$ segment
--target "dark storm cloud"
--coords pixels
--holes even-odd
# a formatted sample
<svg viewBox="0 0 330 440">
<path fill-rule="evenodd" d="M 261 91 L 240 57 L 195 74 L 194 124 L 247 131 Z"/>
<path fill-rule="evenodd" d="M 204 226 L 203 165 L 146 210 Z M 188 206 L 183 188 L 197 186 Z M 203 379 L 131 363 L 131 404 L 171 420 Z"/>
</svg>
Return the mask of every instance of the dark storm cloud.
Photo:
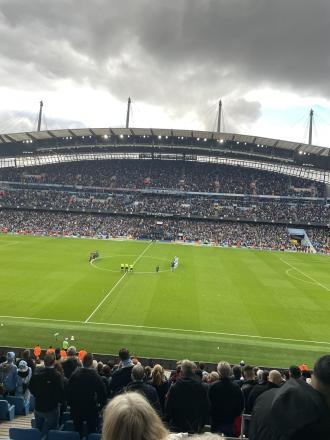
<svg viewBox="0 0 330 440">
<path fill-rule="evenodd" d="M 301 95 L 311 94 L 330 98 L 330 84 L 328 78 L 330 63 L 329 47 L 330 35 L 330 0 L 124 0 L 120 1 L 98 0 L 59 0 L 55 1 L 35 0 L 0 0 L 0 85 L 36 89 L 40 87 L 54 88 L 57 80 L 69 79 L 109 91 L 123 101 L 129 94 L 135 100 L 151 104 L 159 104 L 175 115 L 198 109 L 202 120 L 206 102 L 223 97 L 228 104 L 227 110 L 232 112 L 231 119 L 238 129 L 258 118 L 260 114 L 260 105 L 242 99 L 243 94 L 256 87 L 269 86 L 276 89 L 291 90 Z"/>
</svg>

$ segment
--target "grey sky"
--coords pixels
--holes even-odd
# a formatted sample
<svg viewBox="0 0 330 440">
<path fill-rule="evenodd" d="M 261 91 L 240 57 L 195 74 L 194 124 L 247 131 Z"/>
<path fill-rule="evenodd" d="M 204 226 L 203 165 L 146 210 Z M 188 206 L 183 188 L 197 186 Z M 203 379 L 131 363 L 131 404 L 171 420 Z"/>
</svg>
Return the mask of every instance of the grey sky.
<svg viewBox="0 0 330 440">
<path fill-rule="evenodd" d="M 240 131 L 251 131 L 253 126 L 263 131 L 262 123 L 265 107 L 273 108 L 272 97 L 265 98 L 264 89 L 282 93 L 287 102 L 283 103 L 284 108 L 294 106 L 302 107 L 307 103 L 293 104 L 291 97 L 317 103 L 321 100 L 325 108 L 329 108 L 330 94 L 329 70 L 330 66 L 330 0 L 117 0 L 0 0 L 0 93 L 4 89 L 7 101 L 11 91 L 15 92 L 15 109 L 11 103 L 2 102 L 1 112 L 28 110 L 20 106 L 19 93 L 34 96 L 37 104 L 43 93 L 56 93 L 65 99 L 64 86 L 69 83 L 73 89 L 81 90 L 82 97 L 86 88 L 105 93 L 112 97 L 114 108 L 131 96 L 145 114 L 139 118 L 140 125 L 150 126 L 152 108 L 158 107 L 160 117 L 164 111 L 168 123 L 178 120 L 189 125 L 199 123 L 199 127 L 211 128 L 210 109 L 220 96 L 224 100 L 228 129 Z M 74 103 L 66 102 L 65 106 L 72 106 L 72 114 L 65 114 L 64 119 L 78 120 L 89 125 L 88 111 L 83 117 L 77 116 Z M 61 109 L 52 109 L 52 117 L 62 119 Z M 117 108 L 112 117 L 109 109 L 109 117 L 116 123 Z"/>
</svg>

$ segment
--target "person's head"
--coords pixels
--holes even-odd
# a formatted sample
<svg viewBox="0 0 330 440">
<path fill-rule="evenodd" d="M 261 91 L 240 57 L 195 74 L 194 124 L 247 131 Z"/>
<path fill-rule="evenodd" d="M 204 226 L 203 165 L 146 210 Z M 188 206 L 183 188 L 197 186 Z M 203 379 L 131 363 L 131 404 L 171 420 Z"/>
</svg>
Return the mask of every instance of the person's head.
<svg viewBox="0 0 330 440">
<path fill-rule="evenodd" d="M 54 367 L 55 361 L 55 357 L 54 353 L 49 353 L 45 355 L 44 360 L 44 365 L 47 369 L 48 368 Z"/>
<path fill-rule="evenodd" d="M 245 365 L 243 369 L 243 375 L 245 380 L 255 380 L 255 375 L 253 367 L 249 365 Z"/>
<path fill-rule="evenodd" d="M 289 377 L 295 379 L 300 379 L 302 375 L 299 366 L 293 365 L 289 367 Z"/>
<path fill-rule="evenodd" d="M 278 386 L 279 386 L 283 383 L 283 379 L 281 373 L 277 370 L 271 370 L 269 373 L 268 377 L 268 381 Z"/>
<path fill-rule="evenodd" d="M 28 371 L 28 366 L 26 361 L 24 360 L 22 360 L 19 362 L 18 369 L 20 373 L 24 373 Z"/>
<path fill-rule="evenodd" d="M 158 386 L 159 386 L 163 383 L 164 379 L 164 371 L 163 367 L 159 364 L 157 364 L 152 368 L 151 378 L 153 385 Z"/>
<path fill-rule="evenodd" d="M 76 347 L 74 346 L 70 346 L 67 350 L 67 355 L 68 357 L 72 357 L 76 356 L 77 352 Z"/>
<path fill-rule="evenodd" d="M 111 367 L 107 364 L 105 365 L 103 365 L 102 374 L 106 377 L 108 378 L 111 377 Z"/>
<path fill-rule="evenodd" d="M 231 375 L 231 367 L 229 363 L 225 361 L 220 361 L 218 364 L 217 369 L 220 379 L 225 379 L 230 377 Z"/>
<path fill-rule="evenodd" d="M 140 364 L 136 364 L 132 369 L 131 375 L 131 379 L 134 381 L 143 381 L 144 377 L 144 369 L 142 365 Z"/>
<path fill-rule="evenodd" d="M 203 362 L 199 362 L 198 366 L 201 371 L 204 371 L 205 369 L 205 364 Z"/>
<path fill-rule="evenodd" d="M 313 387 L 325 396 L 330 407 L 330 355 L 325 355 L 319 358 L 315 364 L 312 377 L 311 383 Z"/>
<path fill-rule="evenodd" d="M 152 371 L 152 368 L 149 366 L 145 366 L 144 369 L 145 377 L 148 381 L 150 379 Z"/>
<path fill-rule="evenodd" d="M 240 380 L 241 378 L 241 367 L 238 365 L 234 365 L 232 368 L 232 372 L 235 380 Z"/>
<path fill-rule="evenodd" d="M 260 369 L 258 369 L 256 374 L 257 378 L 259 384 L 264 383 L 266 378 L 264 374 L 264 371 Z"/>
<path fill-rule="evenodd" d="M 182 377 L 187 377 L 193 375 L 196 369 L 196 364 L 193 362 L 189 360 L 183 360 L 181 364 L 181 373 Z"/>
<path fill-rule="evenodd" d="M 126 361 L 130 359 L 130 357 L 129 350 L 127 348 L 123 348 L 121 349 L 120 349 L 118 354 L 121 361 Z"/>
<path fill-rule="evenodd" d="M 93 354 L 91 353 L 86 353 L 82 360 L 83 367 L 86 368 L 93 368 L 93 360 L 94 362 Z"/>
<path fill-rule="evenodd" d="M 145 398 L 140 393 L 126 393 L 118 396 L 111 400 L 104 412 L 104 419 L 102 433 L 102 440 L 163 440 L 167 438 L 168 433 L 158 415 Z"/>
<path fill-rule="evenodd" d="M 13 363 L 15 360 L 15 353 L 13 352 L 8 352 L 6 358 L 7 358 L 7 362 L 9 363 Z"/>
<path fill-rule="evenodd" d="M 97 365 L 97 370 L 98 374 L 103 375 L 103 366 L 104 366 L 103 362 L 98 362 Z"/>
<path fill-rule="evenodd" d="M 208 382 L 211 383 L 215 382 L 219 380 L 219 375 L 216 371 L 212 371 L 209 375 L 208 378 Z"/>
<path fill-rule="evenodd" d="M 23 359 L 26 361 L 30 359 L 31 355 L 30 356 L 30 351 L 31 350 L 27 349 L 23 351 L 22 358 Z"/>
</svg>

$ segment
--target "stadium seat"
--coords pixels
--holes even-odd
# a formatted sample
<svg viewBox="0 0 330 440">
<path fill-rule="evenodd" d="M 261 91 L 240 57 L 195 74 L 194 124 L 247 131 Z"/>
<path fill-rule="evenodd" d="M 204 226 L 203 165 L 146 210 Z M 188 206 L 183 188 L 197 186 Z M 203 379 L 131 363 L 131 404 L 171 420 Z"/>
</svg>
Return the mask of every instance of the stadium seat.
<svg viewBox="0 0 330 440">
<path fill-rule="evenodd" d="M 61 425 L 60 430 L 63 431 L 74 431 L 75 429 L 73 420 L 67 420 Z"/>
<path fill-rule="evenodd" d="M 31 421 L 31 428 L 36 428 L 36 423 L 35 418 L 32 418 Z"/>
<path fill-rule="evenodd" d="M 42 438 L 41 432 L 37 429 L 33 428 L 10 428 L 9 431 L 9 438 L 12 440 L 41 440 Z"/>
<path fill-rule="evenodd" d="M 101 434 L 97 433 L 92 433 L 88 435 L 87 440 L 101 440 Z"/>
<path fill-rule="evenodd" d="M 60 423 L 61 425 L 65 423 L 66 421 L 71 420 L 71 415 L 70 411 L 64 411 L 61 415 L 60 419 Z"/>
<path fill-rule="evenodd" d="M 0 420 L 13 420 L 15 416 L 15 406 L 9 404 L 8 406 L 8 401 L 6 400 L 0 400 Z"/>
<path fill-rule="evenodd" d="M 29 402 L 24 400 L 22 397 L 14 396 L 7 396 L 6 399 L 8 402 L 10 404 L 15 406 L 15 415 L 28 415 L 29 413 Z"/>
<path fill-rule="evenodd" d="M 48 433 L 47 440 L 80 440 L 80 436 L 78 432 L 74 431 L 66 431 L 54 430 L 50 430 Z"/>
</svg>

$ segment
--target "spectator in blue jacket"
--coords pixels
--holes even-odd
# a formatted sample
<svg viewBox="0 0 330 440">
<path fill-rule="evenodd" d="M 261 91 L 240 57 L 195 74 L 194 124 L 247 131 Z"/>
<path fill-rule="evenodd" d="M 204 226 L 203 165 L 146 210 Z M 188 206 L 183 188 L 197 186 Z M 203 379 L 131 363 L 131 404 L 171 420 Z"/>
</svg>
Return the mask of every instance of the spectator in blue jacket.
<svg viewBox="0 0 330 440">
<path fill-rule="evenodd" d="M 6 361 L 0 365 L 0 380 L 3 384 L 4 390 L 4 395 L 14 396 L 16 391 L 17 381 L 17 367 L 15 364 L 15 352 L 8 352 Z"/>
</svg>

